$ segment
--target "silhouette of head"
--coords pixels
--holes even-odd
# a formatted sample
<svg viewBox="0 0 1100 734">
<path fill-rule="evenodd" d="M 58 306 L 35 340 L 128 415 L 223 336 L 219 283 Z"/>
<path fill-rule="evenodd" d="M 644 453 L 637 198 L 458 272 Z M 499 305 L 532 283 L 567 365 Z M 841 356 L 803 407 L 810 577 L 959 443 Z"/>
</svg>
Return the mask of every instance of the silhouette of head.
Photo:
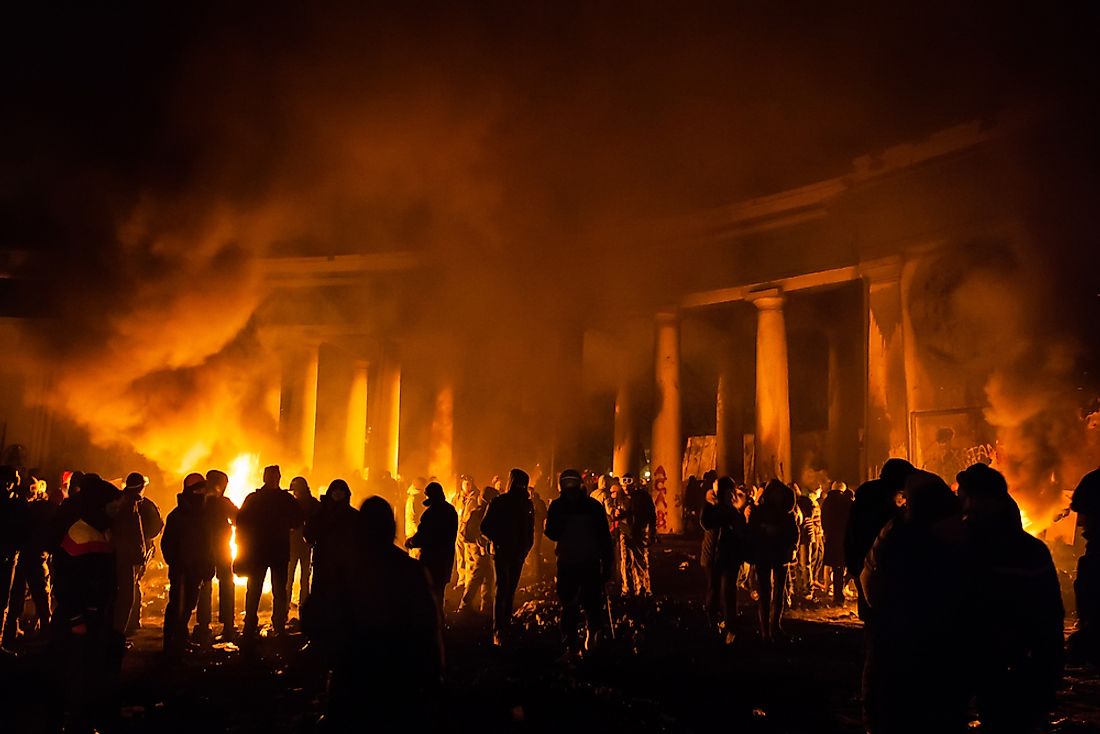
<svg viewBox="0 0 1100 734">
<path fill-rule="evenodd" d="M 509 472 L 508 488 L 508 492 L 521 492 L 526 493 L 529 485 L 529 475 L 524 471 L 518 468 L 514 468 Z"/>
<path fill-rule="evenodd" d="M 565 469 L 559 476 L 559 487 L 562 496 L 571 499 L 576 499 L 580 497 L 584 494 L 584 486 L 581 473 L 574 469 Z"/>
<path fill-rule="evenodd" d="M 772 478 L 765 487 L 760 497 L 759 504 L 761 509 L 772 513 L 781 514 L 793 512 L 796 500 L 795 492 L 786 484 L 776 478 Z"/>
<path fill-rule="evenodd" d="M 183 493 L 196 493 L 203 492 L 206 487 L 206 481 L 203 475 L 196 472 L 188 474 L 184 479 L 183 484 Z"/>
<path fill-rule="evenodd" d="M 396 534 L 396 523 L 393 510 L 389 503 L 382 497 L 374 496 L 365 500 L 360 507 L 360 519 L 363 541 L 366 546 L 374 548 L 384 547 L 393 544 Z"/>
<path fill-rule="evenodd" d="M 86 474 L 82 479 L 81 490 L 77 499 L 77 507 L 80 518 L 90 525 L 102 531 L 110 524 L 107 508 L 108 504 L 113 502 L 121 496 L 121 491 L 111 484 L 96 474 Z"/>
<path fill-rule="evenodd" d="M 123 487 L 124 491 L 140 494 L 145 489 L 147 482 L 147 480 L 145 476 L 138 472 L 132 472 L 127 476 Z"/>
<path fill-rule="evenodd" d="M 912 472 L 916 471 L 915 467 L 909 462 L 900 458 L 890 458 L 883 465 L 880 475 L 881 480 L 890 486 L 898 490 L 902 489 L 906 483 L 906 479 Z"/>
<path fill-rule="evenodd" d="M 338 478 L 331 481 L 326 491 L 326 496 L 329 500 L 338 504 L 350 505 L 351 490 L 347 482 L 342 479 Z"/>
<path fill-rule="evenodd" d="M 278 465 L 271 465 L 266 467 L 263 472 L 263 482 L 264 486 L 273 487 L 278 487 L 281 480 L 281 472 Z"/>
<path fill-rule="evenodd" d="M 978 463 L 955 475 L 959 488 L 959 494 L 968 522 L 975 521 L 989 527 L 994 525 L 1022 530 L 1022 519 L 1018 505 L 1009 494 L 1007 482 L 1001 473 L 985 464 Z"/>
<path fill-rule="evenodd" d="M 311 496 L 310 488 L 306 479 L 301 476 L 296 476 L 291 481 L 289 487 L 294 496 L 300 498 Z"/>
<path fill-rule="evenodd" d="M 1007 482 L 1002 474 L 984 463 L 975 463 L 955 476 L 959 486 L 959 493 L 963 498 L 970 497 L 981 497 L 986 498 L 1008 496 Z"/>
<path fill-rule="evenodd" d="M 426 486 L 424 491 L 426 498 L 423 503 L 426 506 L 439 502 L 445 502 L 445 493 L 441 484 L 433 481 Z"/>
<path fill-rule="evenodd" d="M 958 498 L 938 475 L 926 471 L 914 469 L 907 477 L 904 488 L 906 503 L 905 515 L 911 522 L 924 525 L 932 525 L 952 515 L 961 514 L 961 504 Z"/>
<path fill-rule="evenodd" d="M 207 488 L 209 492 L 216 496 L 222 496 L 227 488 L 228 484 L 228 475 L 223 471 L 216 469 L 212 469 L 207 472 L 206 476 Z"/>
<path fill-rule="evenodd" d="M 486 485 L 481 491 L 480 496 L 482 502 L 487 504 L 497 497 L 499 493 L 496 488 L 490 485 Z"/>
</svg>

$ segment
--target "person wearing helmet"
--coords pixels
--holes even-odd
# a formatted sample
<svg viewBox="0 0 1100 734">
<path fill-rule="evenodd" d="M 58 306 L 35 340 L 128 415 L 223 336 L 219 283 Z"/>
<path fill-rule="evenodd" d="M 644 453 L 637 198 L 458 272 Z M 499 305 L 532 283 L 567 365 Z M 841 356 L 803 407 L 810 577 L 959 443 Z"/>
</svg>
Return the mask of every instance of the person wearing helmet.
<svg viewBox="0 0 1100 734">
<path fill-rule="evenodd" d="M 112 522 L 112 537 L 116 550 L 118 597 L 115 609 L 114 623 L 117 631 L 129 634 L 140 628 L 141 591 L 140 580 L 154 548 L 153 541 L 162 531 L 163 525 L 159 510 L 154 503 L 142 495 L 149 481 L 141 472 L 132 472 L 126 478 L 118 511 Z"/>
<path fill-rule="evenodd" d="M 169 595 L 164 618 L 164 648 L 166 652 L 176 654 L 182 652 L 187 642 L 187 628 L 189 620 L 198 603 L 200 586 L 214 577 L 214 560 L 210 538 L 210 527 L 204 508 L 206 480 L 200 473 L 190 473 L 184 480 L 183 491 L 177 495 L 177 507 L 168 514 L 161 543 L 162 554 L 168 566 L 169 584 Z"/>
<path fill-rule="evenodd" d="M 559 477 L 560 496 L 551 503 L 547 512 L 545 535 L 556 544 L 557 568 L 556 590 L 562 607 L 561 622 L 562 642 L 568 656 L 581 653 L 578 632 L 580 612 L 584 612 L 588 633 L 586 650 L 598 639 L 604 627 L 604 584 L 609 577 L 612 563 L 612 542 L 604 508 L 598 501 L 586 495 L 580 473 L 568 468 Z"/>
<path fill-rule="evenodd" d="M 421 552 L 420 559 L 431 575 L 433 588 L 440 610 L 444 610 L 444 594 L 454 566 L 455 548 L 458 526 L 458 518 L 456 510 L 446 499 L 442 485 L 437 482 L 431 482 L 425 487 L 423 504 L 426 508 L 420 518 L 416 532 L 404 542 L 407 549 L 419 548 Z"/>
<path fill-rule="evenodd" d="M 515 594 L 524 562 L 534 542 L 534 510 L 528 491 L 529 479 L 527 473 L 516 467 L 510 471 L 508 491 L 492 500 L 482 522 L 481 531 L 494 544 L 494 567 L 496 578 L 496 596 L 494 608 L 494 625 L 493 643 L 498 646 L 504 645 L 509 634 Z"/>
</svg>

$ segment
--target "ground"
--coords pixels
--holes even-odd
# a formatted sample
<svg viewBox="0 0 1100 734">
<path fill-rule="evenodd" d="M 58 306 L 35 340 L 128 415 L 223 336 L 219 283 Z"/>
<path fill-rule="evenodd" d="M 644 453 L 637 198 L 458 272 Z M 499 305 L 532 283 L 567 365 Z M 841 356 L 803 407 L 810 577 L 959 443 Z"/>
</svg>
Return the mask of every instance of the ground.
<svg viewBox="0 0 1100 734">
<path fill-rule="evenodd" d="M 732 647 L 723 647 L 705 621 L 699 598 L 698 572 L 691 542 L 673 542 L 654 549 L 654 583 L 657 599 L 629 604 L 615 598 L 616 639 L 586 660 L 570 664 L 558 662 L 557 613 L 549 583 L 529 581 L 524 587 L 516 620 L 521 630 L 514 649 L 501 651 L 490 645 L 486 619 L 453 615 L 447 630 L 448 686 L 442 709 L 446 732 L 544 732 L 628 731 L 632 733 L 712 731 L 719 716 L 724 730 L 744 732 L 861 732 L 858 695 L 861 658 L 861 630 L 851 608 L 817 608 L 791 611 L 786 627 L 791 640 L 773 647 L 762 647 L 746 631 Z M 169 665 L 161 658 L 158 619 L 164 604 L 163 578 L 154 572 L 147 581 L 143 627 L 124 660 L 120 732 L 311 732 L 323 706 L 324 675 L 301 634 L 263 640 L 251 655 L 227 643 L 189 654 L 181 664 Z M 47 711 L 57 706 L 47 673 L 45 656 L 29 644 L 18 659 L 3 661 L 2 703 L 14 716 L 2 730 L 31 734 L 46 730 Z M 1100 679 L 1095 669 L 1072 668 L 1047 732 L 1100 732 Z M 364 692 L 364 708 L 387 705 Z M 421 713 L 409 711 L 410 724 Z"/>
</svg>

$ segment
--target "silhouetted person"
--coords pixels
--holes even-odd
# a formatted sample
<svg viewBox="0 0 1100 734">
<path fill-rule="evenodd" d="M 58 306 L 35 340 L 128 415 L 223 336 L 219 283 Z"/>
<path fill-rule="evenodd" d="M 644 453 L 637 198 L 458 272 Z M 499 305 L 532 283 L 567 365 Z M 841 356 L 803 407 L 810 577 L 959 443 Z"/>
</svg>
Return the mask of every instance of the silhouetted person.
<svg viewBox="0 0 1100 734">
<path fill-rule="evenodd" d="M 26 525 L 23 532 L 10 595 L 6 600 L 8 604 L 7 618 L 3 625 L 3 647 L 8 648 L 15 639 L 17 621 L 23 612 L 27 592 L 33 600 L 40 633 L 48 629 L 50 621 L 50 598 L 47 589 L 47 560 L 52 544 L 51 538 L 57 508 L 38 489 L 35 482 L 25 486 L 28 500 L 24 514 Z"/>
<path fill-rule="evenodd" d="M 237 534 L 238 556 L 235 562 L 235 570 L 248 578 L 246 590 L 244 629 L 245 637 L 253 637 L 258 631 L 258 609 L 265 577 L 270 569 L 273 601 L 272 628 L 276 635 L 283 633 L 288 616 L 287 575 L 290 553 L 290 531 L 303 525 L 304 521 L 300 505 L 291 495 L 280 488 L 281 473 L 278 466 L 273 465 L 264 468 L 264 485 L 247 496 L 237 516 Z"/>
<path fill-rule="evenodd" d="M 974 606 L 967 587 L 973 577 L 968 563 L 960 501 L 939 476 L 923 471 L 912 471 L 905 480 L 905 509 L 885 526 L 867 558 L 861 581 L 873 622 L 868 626 L 868 650 L 863 677 L 865 725 L 872 734 L 903 732 L 958 732 L 966 729 L 966 709 L 972 672 L 966 668 L 974 659 L 972 641 L 966 631 Z"/>
<path fill-rule="evenodd" d="M 613 548 L 605 511 L 600 503 L 585 494 L 580 473 L 568 468 L 559 477 L 560 497 L 551 502 L 546 514 L 545 536 L 556 543 L 557 569 L 556 591 L 562 605 L 561 622 L 562 641 L 567 655 L 581 653 L 578 631 L 580 612 L 584 612 L 588 633 L 586 649 L 590 650 L 604 628 L 604 585 L 610 575 L 613 558 Z"/>
<path fill-rule="evenodd" d="M 191 472 L 184 480 L 183 491 L 177 495 L 177 507 L 168 514 L 161 544 L 162 555 L 168 566 L 169 591 L 164 620 L 164 650 L 172 654 L 178 654 L 186 648 L 188 622 L 198 603 L 200 587 L 214 577 L 214 559 L 211 541 L 211 528 L 204 510 L 206 484 L 203 475 Z"/>
<path fill-rule="evenodd" d="M 332 588 L 332 596 L 316 594 L 303 611 L 303 630 L 322 651 L 332 671 L 327 710 L 320 726 L 325 731 L 402 731 L 433 730 L 432 714 L 439 700 L 444 665 L 439 612 L 425 568 L 394 544 L 396 527 L 393 509 L 382 497 L 370 497 L 362 504 L 358 517 L 360 527 L 356 543 L 345 549 L 352 561 Z"/>
<path fill-rule="evenodd" d="M 499 495 L 492 486 L 486 486 L 481 491 L 476 503 L 469 511 L 465 523 L 462 528 L 462 537 L 469 566 L 466 586 L 459 608 L 460 612 L 471 608 L 480 595 L 480 611 L 484 614 L 490 614 L 493 607 L 495 576 L 490 541 L 481 532 L 482 521 L 489 503 Z"/>
<path fill-rule="evenodd" d="M 859 618 L 866 623 L 869 618 L 864 592 L 860 580 L 866 557 L 883 527 L 899 513 L 896 498 L 904 489 L 906 477 L 916 469 L 909 462 L 898 458 L 891 458 L 885 462 L 880 474 L 880 478 L 863 483 L 856 491 L 850 514 L 845 541 L 845 562 L 850 576 L 855 582 L 858 595 Z"/>
<path fill-rule="evenodd" d="M 109 538 L 110 524 L 108 505 L 118 502 L 122 492 L 96 474 L 82 476 L 80 493 L 70 496 L 71 523 L 63 529 L 59 544 L 53 552 L 54 586 L 58 605 L 53 620 L 52 636 L 60 663 L 58 684 L 63 692 L 62 712 L 64 732 L 92 733 L 96 728 L 109 730 L 116 712 L 114 692 L 120 672 L 125 640 L 113 627 L 113 612 L 117 590 L 114 550 Z"/>
<path fill-rule="evenodd" d="M 734 642 L 736 634 L 737 608 L 737 586 L 741 566 L 750 556 L 748 529 L 741 507 L 736 505 L 735 484 L 730 477 L 724 476 L 714 481 L 713 487 L 706 494 L 700 514 L 700 524 L 704 532 L 700 561 L 707 577 L 705 603 L 709 619 L 718 626 L 727 644 Z"/>
<path fill-rule="evenodd" d="M 824 564 L 831 570 L 832 586 L 832 602 L 839 607 L 844 604 L 844 590 L 846 579 L 846 566 L 844 552 L 846 534 L 854 499 L 854 494 L 845 483 L 837 481 L 832 483 L 830 491 L 821 504 L 821 519 L 824 536 Z"/>
<path fill-rule="evenodd" d="M 533 506 L 528 493 L 528 474 L 515 467 L 509 474 L 508 491 L 492 500 L 482 521 L 481 532 L 493 543 L 496 580 L 496 594 L 494 609 L 494 644 L 501 645 L 507 640 L 514 604 L 514 598 L 525 559 L 533 544 L 534 528 Z"/>
<path fill-rule="evenodd" d="M 218 589 L 218 619 L 222 626 L 221 637 L 227 641 L 236 638 L 235 601 L 235 588 L 231 542 L 233 529 L 239 509 L 225 494 L 228 484 L 228 476 L 220 470 L 212 469 L 206 473 L 206 499 L 204 503 L 204 511 L 210 530 L 211 549 Z M 213 579 L 203 581 L 199 594 L 195 635 L 198 640 L 205 641 L 211 637 L 210 626 L 213 614 Z"/>
<path fill-rule="evenodd" d="M 447 502 L 443 488 L 438 482 L 430 482 L 425 489 L 425 499 L 423 503 L 426 508 L 421 516 L 416 533 L 405 541 L 406 548 L 420 548 L 420 560 L 431 576 L 433 590 L 442 611 L 444 607 L 445 589 L 450 580 L 454 564 L 456 539 L 458 528 L 458 517 L 455 508 Z"/>
<path fill-rule="evenodd" d="M 334 479 L 328 486 L 325 495 L 321 498 L 318 512 L 305 523 L 304 536 L 313 549 L 312 561 L 313 571 L 311 582 L 310 595 L 319 594 L 332 596 L 334 586 L 347 576 L 346 568 L 353 555 L 351 550 L 358 541 L 359 522 L 358 511 L 350 505 L 351 491 L 346 481 L 342 479 Z"/>
<path fill-rule="evenodd" d="M 299 606 L 305 603 L 310 592 L 311 556 L 311 547 L 304 537 L 302 526 L 290 531 L 290 556 L 287 575 L 287 602 L 293 601 L 293 587 L 296 569 L 300 568 L 299 589 Z M 304 522 L 308 521 L 315 516 L 321 504 L 312 494 L 305 477 L 297 476 L 290 482 L 290 492 L 299 504 Z"/>
<path fill-rule="evenodd" d="M 19 559 L 20 549 L 24 544 L 27 534 L 27 503 L 25 499 L 18 496 L 17 489 L 20 483 L 19 472 L 13 467 L 6 465 L 0 467 L 0 618 L 0 628 L 7 630 L 10 626 L 14 633 L 14 620 L 8 621 L 9 598 L 12 592 L 16 567 Z M 5 640 L 4 649 L 8 648 Z"/>
<path fill-rule="evenodd" d="M 1078 558 L 1077 572 L 1074 588 L 1078 620 L 1075 632 L 1069 637 L 1070 654 L 1076 659 L 1100 666 L 1100 468 L 1084 475 L 1073 494 L 1070 509 L 1078 514 L 1078 523 L 1082 528 L 1082 533 L 1086 543 L 1083 554 Z"/>
<path fill-rule="evenodd" d="M 633 474 L 627 473 L 621 478 L 623 492 L 618 499 L 616 517 L 620 538 L 620 576 L 622 580 L 622 591 L 624 595 L 650 596 L 652 592 L 649 568 L 649 547 L 657 542 L 656 510 L 652 499 L 646 489 L 638 485 Z"/>
<path fill-rule="evenodd" d="M 962 501 L 967 542 L 973 565 L 973 576 L 966 582 L 973 585 L 973 596 L 978 603 L 964 623 L 976 644 L 974 659 L 977 667 L 975 678 L 978 712 L 984 730 L 995 732 L 1033 732 L 1053 707 L 1062 676 L 1064 613 L 1058 575 L 1047 545 L 1023 530 L 1019 508 L 1009 495 L 1005 477 L 985 464 L 975 464 L 956 476 Z"/>
<path fill-rule="evenodd" d="M 759 595 L 759 623 L 762 640 L 771 641 L 782 635 L 781 620 L 785 603 L 785 590 L 789 565 L 793 562 L 799 535 L 794 491 L 778 479 L 771 479 L 764 489 L 757 505 L 752 511 L 748 522 L 752 557 L 756 572 Z"/>
<path fill-rule="evenodd" d="M 799 540 L 797 550 L 797 568 L 795 590 L 800 602 L 812 600 L 814 589 L 814 569 L 817 564 L 816 554 L 819 547 L 821 528 L 820 508 L 817 502 L 813 499 L 812 492 L 795 485 L 796 493 L 796 502 L 799 512 Z"/>
<path fill-rule="evenodd" d="M 153 502 L 142 496 L 148 481 L 140 472 L 132 472 L 127 477 L 123 489 L 122 500 L 112 521 L 112 540 L 115 546 L 117 567 L 116 572 L 119 586 L 114 622 L 117 631 L 125 633 L 136 631 L 140 626 L 141 597 L 140 582 L 154 547 L 153 541 L 161 532 L 164 526 L 159 509 Z"/>
</svg>

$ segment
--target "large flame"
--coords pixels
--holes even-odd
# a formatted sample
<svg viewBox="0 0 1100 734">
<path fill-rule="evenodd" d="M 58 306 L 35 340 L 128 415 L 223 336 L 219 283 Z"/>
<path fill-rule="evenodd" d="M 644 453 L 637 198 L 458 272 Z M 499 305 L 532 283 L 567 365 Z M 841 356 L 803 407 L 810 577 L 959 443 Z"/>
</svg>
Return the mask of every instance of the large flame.
<svg viewBox="0 0 1100 734">
<path fill-rule="evenodd" d="M 244 453 L 237 456 L 229 465 L 228 472 L 228 483 L 225 494 L 238 508 L 242 505 L 245 498 L 254 489 L 253 485 L 260 472 L 260 454 Z M 230 539 L 231 557 L 236 560 L 238 549 L 236 539 L 236 528 L 234 528 Z M 240 586 L 246 585 L 247 581 L 245 577 L 234 575 L 234 584 Z M 265 578 L 264 591 L 270 591 L 270 581 Z"/>
</svg>

